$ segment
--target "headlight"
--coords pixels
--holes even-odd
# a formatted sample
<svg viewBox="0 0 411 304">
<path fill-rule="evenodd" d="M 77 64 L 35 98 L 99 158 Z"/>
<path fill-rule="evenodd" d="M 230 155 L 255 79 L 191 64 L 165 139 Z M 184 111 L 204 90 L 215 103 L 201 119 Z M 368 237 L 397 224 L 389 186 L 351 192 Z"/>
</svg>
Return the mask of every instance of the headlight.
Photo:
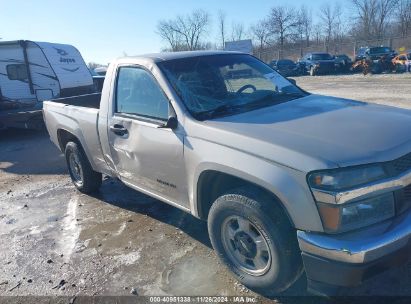
<svg viewBox="0 0 411 304">
<path fill-rule="evenodd" d="M 311 188 L 333 191 L 340 190 L 348 189 L 355 186 L 360 186 L 364 184 L 372 182 L 386 177 L 386 173 L 382 167 L 378 165 L 373 165 L 374 166 L 351 167 L 353 168 L 331 170 L 315 172 L 308 176 L 308 182 Z"/>
<path fill-rule="evenodd" d="M 391 192 L 369 198 L 341 204 L 336 204 L 317 201 L 318 210 L 324 226 L 324 230 L 331 233 L 342 232 L 368 226 L 387 219 L 393 217 L 395 213 L 394 194 Z M 308 181 L 309 185 L 313 191 L 318 190 L 333 192 L 343 192 L 388 177 L 383 167 L 379 165 L 371 165 L 369 166 L 362 166 L 314 172 L 308 175 Z"/>
<path fill-rule="evenodd" d="M 323 224 L 325 231 L 333 233 L 338 232 L 343 232 L 368 226 L 385 220 L 393 217 L 395 213 L 394 200 L 394 196 L 392 192 L 381 195 L 349 204 L 337 205 L 318 203 L 318 208 Z"/>
</svg>

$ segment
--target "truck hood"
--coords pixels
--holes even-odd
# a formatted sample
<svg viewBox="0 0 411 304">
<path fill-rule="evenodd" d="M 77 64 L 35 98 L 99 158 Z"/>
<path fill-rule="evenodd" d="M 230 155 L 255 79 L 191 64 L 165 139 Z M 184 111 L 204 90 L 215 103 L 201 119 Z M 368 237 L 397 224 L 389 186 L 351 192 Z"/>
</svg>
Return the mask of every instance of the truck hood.
<svg viewBox="0 0 411 304">
<path fill-rule="evenodd" d="M 310 95 L 305 97 L 262 109 L 202 122 L 205 128 L 195 128 L 196 132 L 194 136 L 231 147 L 301 171 L 307 171 L 371 163 L 392 160 L 411 152 L 411 111 L 403 109 L 338 98 L 316 95 Z"/>
</svg>

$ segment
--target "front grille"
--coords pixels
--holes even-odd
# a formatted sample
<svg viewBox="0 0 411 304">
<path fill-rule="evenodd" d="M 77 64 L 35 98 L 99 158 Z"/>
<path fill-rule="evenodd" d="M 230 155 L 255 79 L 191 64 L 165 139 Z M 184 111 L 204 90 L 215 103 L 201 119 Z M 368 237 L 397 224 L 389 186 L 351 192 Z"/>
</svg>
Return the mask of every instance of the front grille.
<svg viewBox="0 0 411 304">
<path fill-rule="evenodd" d="M 384 168 L 390 177 L 396 177 L 406 172 L 407 171 L 411 170 L 411 152 L 397 159 L 383 163 Z M 396 199 L 396 214 L 400 214 L 411 208 L 411 185 L 408 186 L 396 191 L 395 195 Z"/>
<path fill-rule="evenodd" d="M 400 214 L 410 209 L 411 205 L 411 185 L 408 185 L 408 186 L 400 190 L 396 191 L 395 198 L 396 196 L 396 206 L 397 214 Z"/>
<path fill-rule="evenodd" d="M 382 164 L 389 177 L 396 177 L 409 170 L 411 170 L 411 153 L 410 153 L 391 161 L 383 162 Z"/>
<path fill-rule="evenodd" d="M 401 174 L 410 169 L 411 169 L 411 153 L 408 154 L 390 162 L 388 162 L 388 166 L 389 166 L 392 172 L 392 174 L 397 175 Z"/>
<path fill-rule="evenodd" d="M 403 189 L 404 196 L 404 199 L 408 201 L 411 201 L 411 185 L 408 186 Z"/>
</svg>

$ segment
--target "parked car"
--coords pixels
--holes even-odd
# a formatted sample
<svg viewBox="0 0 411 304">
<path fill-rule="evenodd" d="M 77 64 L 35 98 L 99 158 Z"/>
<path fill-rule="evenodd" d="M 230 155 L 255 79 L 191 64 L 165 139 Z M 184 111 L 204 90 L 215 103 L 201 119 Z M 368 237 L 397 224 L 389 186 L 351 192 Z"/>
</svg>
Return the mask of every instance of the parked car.
<svg viewBox="0 0 411 304">
<path fill-rule="evenodd" d="M 17 41 L 0 41 L 0 129 L 9 127 L 30 128 L 43 128 L 42 109 L 42 100 L 54 98 L 93 92 L 94 87 L 92 77 L 79 51 L 71 45 L 23 40 Z"/>
<path fill-rule="evenodd" d="M 271 67 L 282 75 L 286 77 L 291 76 L 297 76 L 299 73 L 299 68 L 297 64 L 293 61 L 289 59 L 282 59 L 280 60 L 273 60 L 270 64 Z"/>
<path fill-rule="evenodd" d="M 351 58 L 347 55 L 343 54 L 338 54 L 340 55 L 335 55 L 335 67 L 337 72 L 346 72 L 350 71 L 350 69 L 353 63 Z"/>
<path fill-rule="evenodd" d="M 409 52 L 407 53 L 398 55 L 392 59 L 392 63 L 396 72 L 403 72 L 407 71 L 410 72 L 411 70 L 411 53 Z"/>
<path fill-rule="evenodd" d="M 210 240 L 217 254 L 240 282 L 261 294 L 270 295 L 286 290 L 305 270 L 309 290 L 328 295 L 342 286 L 354 286 L 384 270 L 405 263 L 411 255 L 411 114 L 409 110 L 338 98 L 308 94 L 252 55 L 236 53 L 203 51 L 159 54 L 119 59 L 110 64 L 102 93 L 54 100 L 44 102 L 44 116 L 50 138 L 65 155 L 70 176 L 76 188 L 85 194 L 97 191 L 102 183 L 102 174 L 118 178 L 127 185 L 207 221 Z M 253 69 L 252 77 L 238 75 L 235 70 Z"/>
<path fill-rule="evenodd" d="M 366 59 L 368 58 L 368 59 L 376 61 L 382 58 L 383 57 L 387 58 L 388 60 L 392 60 L 397 54 L 392 48 L 385 46 L 382 46 L 378 47 L 362 47 L 356 52 L 355 61 Z"/>
<path fill-rule="evenodd" d="M 308 53 L 301 59 L 300 59 L 298 63 L 303 73 L 309 73 L 309 75 L 314 76 L 320 74 L 329 74 L 335 72 L 335 61 L 334 57 L 327 53 Z"/>
<path fill-rule="evenodd" d="M 98 67 L 93 70 L 96 74 L 101 76 L 105 76 L 105 75 L 107 71 L 107 67 L 105 66 L 100 66 L 102 67 Z"/>
</svg>

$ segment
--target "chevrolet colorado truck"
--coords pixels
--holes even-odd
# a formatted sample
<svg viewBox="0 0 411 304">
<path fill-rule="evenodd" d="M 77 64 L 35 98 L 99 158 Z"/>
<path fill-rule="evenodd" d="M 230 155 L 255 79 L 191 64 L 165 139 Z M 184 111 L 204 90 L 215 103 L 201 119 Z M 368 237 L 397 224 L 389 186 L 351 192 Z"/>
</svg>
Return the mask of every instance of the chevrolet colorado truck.
<svg viewBox="0 0 411 304">
<path fill-rule="evenodd" d="M 239 281 L 251 289 L 265 295 L 277 294 L 287 289 L 305 272 L 309 290 L 321 294 L 336 294 L 343 288 L 358 285 L 367 279 L 389 268 L 406 263 L 411 251 L 411 111 L 356 101 L 310 94 L 276 72 L 270 67 L 253 56 L 239 53 L 203 51 L 156 54 L 119 59 L 110 64 L 101 94 L 84 95 L 44 102 L 44 118 L 51 139 L 65 154 L 69 173 L 75 186 L 83 193 L 96 192 L 102 183 L 102 174 L 117 178 L 130 187 L 170 204 L 208 222 L 208 233 L 216 253 Z"/>
</svg>

